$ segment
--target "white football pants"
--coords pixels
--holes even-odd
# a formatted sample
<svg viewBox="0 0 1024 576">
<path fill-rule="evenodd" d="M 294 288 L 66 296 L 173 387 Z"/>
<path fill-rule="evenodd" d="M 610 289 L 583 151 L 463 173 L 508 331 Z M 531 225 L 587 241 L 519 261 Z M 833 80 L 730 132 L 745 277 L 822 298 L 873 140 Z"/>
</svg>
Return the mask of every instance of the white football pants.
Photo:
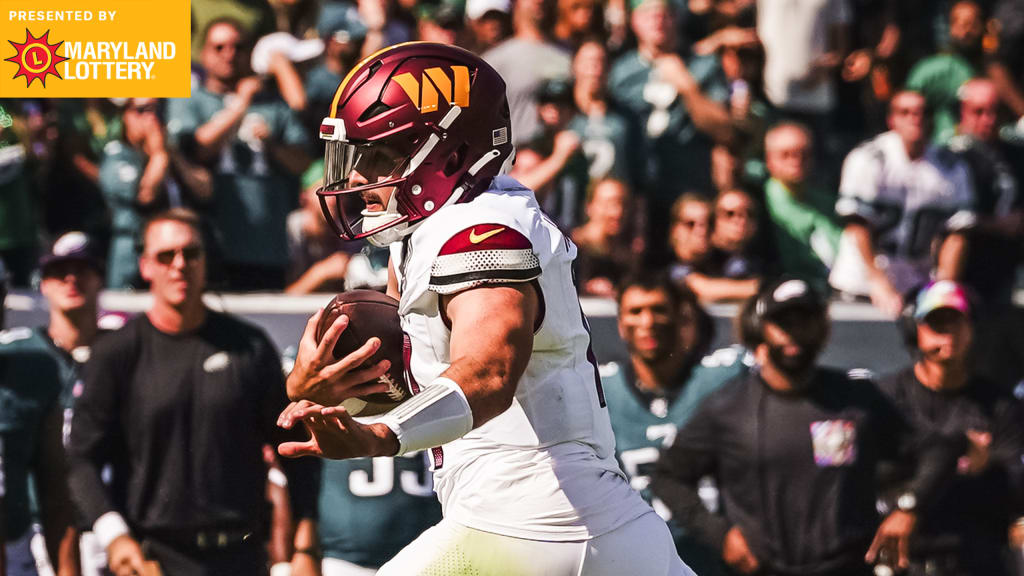
<svg viewBox="0 0 1024 576">
<path fill-rule="evenodd" d="M 529 540 L 480 531 L 445 520 L 426 531 L 379 570 L 378 576 L 445 576 L 467 574 L 478 576 L 696 576 L 679 558 L 667 525 L 652 511 L 610 532 L 589 540 L 562 542 Z"/>
</svg>

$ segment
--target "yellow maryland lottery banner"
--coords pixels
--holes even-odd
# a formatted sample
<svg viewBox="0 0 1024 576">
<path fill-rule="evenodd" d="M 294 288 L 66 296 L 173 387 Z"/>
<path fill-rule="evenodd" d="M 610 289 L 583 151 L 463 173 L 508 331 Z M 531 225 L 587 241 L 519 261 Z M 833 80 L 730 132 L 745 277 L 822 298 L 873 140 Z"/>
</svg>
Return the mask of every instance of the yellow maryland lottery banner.
<svg viewBox="0 0 1024 576">
<path fill-rule="evenodd" d="M 190 0 L 0 0 L 0 97 L 188 97 L 190 93 Z"/>
</svg>

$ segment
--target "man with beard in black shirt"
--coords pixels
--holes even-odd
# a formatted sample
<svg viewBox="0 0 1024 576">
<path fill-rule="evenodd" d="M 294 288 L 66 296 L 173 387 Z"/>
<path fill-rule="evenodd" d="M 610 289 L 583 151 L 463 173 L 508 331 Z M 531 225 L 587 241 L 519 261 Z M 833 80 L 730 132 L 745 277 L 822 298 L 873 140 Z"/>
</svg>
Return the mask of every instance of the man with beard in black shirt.
<svg viewBox="0 0 1024 576">
<path fill-rule="evenodd" d="M 273 346 L 262 331 L 235 318 L 207 309 L 202 301 L 206 262 L 197 217 L 187 210 L 177 209 L 155 216 L 144 228 L 140 273 L 151 284 L 152 307 L 96 344 L 86 368 L 82 395 L 76 400 L 70 438 L 70 483 L 73 499 L 107 552 L 109 565 L 115 576 L 135 576 L 147 573 L 146 559 L 157 562 L 165 574 L 176 576 L 253 575 L 267 574 L 267 559 L 263 545 L 269 521 L 262 445 L 280 443 L 287 434 L 276 427 L 277 416 L 288 404 L 281 367 Z M 310 531 L 315 506 L 317 461 L 310 459 L 283 461 L 301 534 Z M 316 564 L 307 551 L 293 558 L 294 573 L 312 574 Z M 101 480 L 101 467 L 109 461 L 113 469 L 113 485 L 108 487 Z"/>
<path fill-rule="evenodd" d="M 869 574 L 880 551 L 906 564 L 907 540 L 917 522 L 912 500 L 929 503 L 942 477 L 952 472 L 953 458 L 941 442 L 920 443 L 921 464 L 903 499 L 906 508 L 892 512 L 879 526 L 876 508 L 875 470 L 880 460 L 896 458 L 911 445 L 908 429 L 894 408 L 870 381 L 851 379 L 841 372 L 817 367 L 815 362 L 827 339 L 829 328 L 826 304 L 804 281 L 788 279 L 771 283 L 748 303 L 741 324 L 742 340 L 752 351 L 760 370 L 736 379 L 708 396 L 660 459 L 652 491 L 667 504 L 675 519 L 704 543 L 720 551 L 725 562 L 738 573 L 763 575 L 846 576 Z M 704 507 L 697 492 L 699 479 L 712 475 L 721 493 L 721 514 L 712 514 Z"/>
<path fill-rule="evenodd" d="M 946 576 L 1000 576 L 1009 574 L 1003 559 L 1009 530 L 1024 517 L 1019 492 L 1024 484 L 1024 427 L 1020 404 L 1001 387 L 975 373 L 969 359 L 974 336 L 972 304 L 963 286 L 951 281 L 937 281 L 926 286 L 915 296 L 911 295 L 903 315 L 905 337 L 917 359 L 911 367 L 881 380 L 879 384 L 914 428 L 945 437 L 958 446 L 958 470 L 950 486 L 929 509 L 921 511 L 918 532 L 911 542 L 911 575 Z M 896 469 L 890 482 L 897 494 L 903 485 L 899 479 L 901 470 Z"/>
</svg>

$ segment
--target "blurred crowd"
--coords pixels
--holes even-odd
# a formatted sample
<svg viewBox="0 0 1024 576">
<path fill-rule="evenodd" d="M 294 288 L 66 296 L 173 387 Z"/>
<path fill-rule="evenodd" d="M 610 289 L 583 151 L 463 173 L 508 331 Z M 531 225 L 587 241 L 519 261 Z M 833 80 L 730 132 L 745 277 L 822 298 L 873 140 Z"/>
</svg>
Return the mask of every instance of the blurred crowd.
<svg viewBox="0 0 1024 576">
<path fill-rule="evenodd" d="M 391 44 L 417 39 L 458 44 L 481 55 L 506 78 L 517 156 L 512 175 L 534 189 L 549 215 L 572 236 L 580 249 L 578 286 L 585 295 L 610 297 L 617 282 L 636 267 L 664 269 L 705 301 L 747 298 L 774 276 L 800 277 L 840 298 L 868 300 L 894 317 L 903 305 L 902 293 L 931 279 L 959 279 L 974 289 L 994 314 L 1008 307 L 1021 278 L 1024 155 L 1024 4 L 1019 0 L 822 0 L 811 2 L 766 0 L 197 0 L 192 3 L 193 88 L 189 99 L 0 100 L 0 254 L 16 286 L 31 285 L 41 247 L 67 230 L 82 230 L 106 246 L 105 279 L 108 289 L 143 289 L 138 267 L 141 222 L 160 210 L 183 206 L 199 212 L 209 253 L 211 288 L 235 291 L 265 290 L 298 293 L 383 284 L 387 255 L 338 240 L 322 220 L 314 192 L 322 183 L 322 145 L 315 135 L 343 76 L 363 57 Z"/>
</svg>

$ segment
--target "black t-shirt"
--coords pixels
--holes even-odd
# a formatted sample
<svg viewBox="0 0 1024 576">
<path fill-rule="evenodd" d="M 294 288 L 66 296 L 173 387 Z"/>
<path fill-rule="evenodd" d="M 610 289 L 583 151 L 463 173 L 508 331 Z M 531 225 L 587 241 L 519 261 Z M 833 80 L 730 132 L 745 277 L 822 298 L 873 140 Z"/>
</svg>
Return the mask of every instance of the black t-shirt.
<svg viewBox="0 0 1024 576">
<path fill-rule="evenodd" d="M 977 556 L 980 546 L 987 541 L 990 554 L 998 554 L 997 549 L 1005 542 L 1010 521 L 1022 513 L 1014 496 L 1014 488 L 1021 489 L 1024 448 L 1024 416 L 1019 402 L 990 382 L 980 378 L 972 378 L 964 388 L 952 391 L 936 391 L 921 385 L 910 368 L 882 379 L 879 385 L 915 428 L 950 438 L 965 447 L 964 437 L 968 429 L 992 434 L 989 465 L 980 475 L 972 476 L 959 469 L 940 497 L 930 506 L 920 511 L 918 533 L 914 540 L 915 548 L 925 550 L 970 546 Z M 898 469 L 888 483 L 898 486 L 900 475 Z"/>
<path fill-rule="evenodd" d="M 133 529 L 141 532 L 206 528 L 260 528 L 266 525 L 267 507 L 265 496 L 267 470 L 262 458 L 262 445 L 283 441 L 286 435 L 276 425 L 277 416 L 288 404 L 279 357 L 267 337 L 259 329 L 224 314 L 209 312 L 203 325 L 191 334 L 171 335 L 158 331 L 143 314 L 96 344 L 85 370 L 83 393 L 76 401 L 69 446 L 71 494 L 89 524 L 108 511 L 118 510 Z M 297 517 L 311 517 L 315 508 L 317 460 L 284 460 Z M 113 465 L 114 485 L 109 489 L 101 483 L 100 470 L 107 461 Z"/>
</svg>

